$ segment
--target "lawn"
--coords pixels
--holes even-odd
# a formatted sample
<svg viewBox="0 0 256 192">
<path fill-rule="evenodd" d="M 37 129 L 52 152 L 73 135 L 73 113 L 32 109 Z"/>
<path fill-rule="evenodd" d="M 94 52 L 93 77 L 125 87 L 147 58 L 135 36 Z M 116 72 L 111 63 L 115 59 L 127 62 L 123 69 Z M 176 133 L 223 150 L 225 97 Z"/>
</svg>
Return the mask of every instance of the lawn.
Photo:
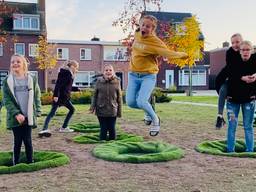
<svg viewBox="0 0 256 192">
<path fill-rule="evenodd" d="M 71 159 L 71 163 L 65 166 L 28 173 L 21 173 L 13 175 L 0 175 L 0 191 L 45 192 L 78 192 L 82 191 L 103 192 L 139 192 L 141 191 L 152 192 L 226 192 L 255 191 L 256 185 L 255 181 L 256 175 L 255 169 L 256 165 L 254 159 L 225 157 L 208 155 L 199 153 L 194 150 L 195 145 L 206 140 L 210 140 L 225 139 L 226 132 L 226 128 L 219 130 L 215 130 L 214 126 L 217 111 L 217 107 L 211 107 L 176 104 L 171 102 L 156 105 L 157 112 L 161 119 L 161 131 L 159 136 L 153 138 L 148 135 L 148 127 L 143 124 L 143 112 L 139 110 L 131 109 L 126 106 L 123 109 L 123 117 L 117 121 L 122 129 L 127 132 L 143 136 L 146 141 L 157 140 L 172 144 L 181 147 L 185 152 L 185 157 L 179 160 L 159 163 L 137 164 L 110 162 L 95 158 L 91 155 L 91 151 L 95 145 L 85 144 L 85 145 L 72 142 L 73 137 L 79 135 L 79 133 L 64 134 L 57 132 L 57 128 L 60 127 L 64 117 L 56 115 L 50 125 L 53 134 L 51 138 L 37 138 L 38 129 L 33 130 L 33 144 L 35 150 L 45 150 L 60 151 L 67 154 Z M 71 123 L 90 122 L 96 122 L 96 117 L 87 113 L 89 105 L 75 105 L 76 111 Z M 6 115 L 2 115 L 2 122 L 0 132 L 0 151 L 12 150 L 12 137 L 11 132 L 5 130 L 3 123 Z M 214 97 L 205 98 L 193 97 L 188 101 L 199 102 L 214 102 Z M 243 138 L 243 130 L 239 127 L 237 135 L 238 138 Z M 39 127 L 42 127 L 45 116 L 39 118 Z M 50 106 L 43 106 L 44 114 L 50 110 Z M 61 113 L 66 112 L 65 109 L 60 109 Z M 174 96 L 174 100 L 182 98 Z"/>
<path fill-rule="evenodd" d="M 175 101 L 182 101 L 187 102 L 202 103 L 213 104 L 217 104 L 218 102 L 218 97 L 216 96 L 194 96 L 190 97 L 188 96 L 181 96 L 171 95 L 171 96 L 174 102 Z"/>
</svg>

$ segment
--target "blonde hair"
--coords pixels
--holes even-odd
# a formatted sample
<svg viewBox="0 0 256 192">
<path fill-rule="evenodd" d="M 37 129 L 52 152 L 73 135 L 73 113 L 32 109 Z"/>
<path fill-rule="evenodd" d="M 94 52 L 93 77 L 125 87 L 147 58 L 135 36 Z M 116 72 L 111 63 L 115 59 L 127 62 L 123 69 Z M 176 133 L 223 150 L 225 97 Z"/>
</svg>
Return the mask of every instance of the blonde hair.
<svg viewBox="0 0 256 192">
<path fill-rule="evenodd" d="M 13 57 L 18 57 L 22 60 L 23 66 L 24 72 L 26 76 L 28 72 L 28 68 L 30 63 L 28 59 L 24 56 L 20 54 L 16 54 L 18 53 L 14 54 L 11 56 L 11 61 Z M 13 73 L 12 68 L 10 65 L 10 73 Z"/>
<path fill-rule="evenodd" d="M 246 45 L 250 47 L 251 49 L 252 50 L 253 50 L 253 46 L 251 42 L 246 40 L 244 41 L 242 41 L 240 45 L 240 49 L 243 45 Z"/>
<path fill-rule="evenodd" d="M 69 60 L 64 63 L 64 67 L 69 67 L 70 68 L 72 66 L 76 66 L 74 67 L 79 68 L 79 63 L 75 60 Z"/>
<path fill-rule="evenodd" d="M 144 15 L 140 18 L 140 22 L 139 20 L 140 24 L 142 20 L 143 22 L 144 19 L 148 19 L 152 21 L 153 27 L 153 31 L 155 31 L 156 30 L 158 21 L 157 18 L 152 15 Z"/>
</svg>

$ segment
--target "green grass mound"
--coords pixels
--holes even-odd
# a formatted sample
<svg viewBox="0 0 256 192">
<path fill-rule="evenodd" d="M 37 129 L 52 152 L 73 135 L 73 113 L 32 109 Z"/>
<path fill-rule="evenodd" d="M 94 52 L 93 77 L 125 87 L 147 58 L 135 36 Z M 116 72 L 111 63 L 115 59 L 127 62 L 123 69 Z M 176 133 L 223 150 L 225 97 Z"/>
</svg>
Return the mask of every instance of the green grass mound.
<svg viewBox="0 0 256 192">
<path fill-rule="evenodd" d="M 170 144 L 152 141 L 150 142 L 129 142 L 125 143 L 116 141 L 118 142 L 109 143 L 96 146 L 93 150 L 92 153 L 94 156 L 108 161 L 112 161 L 132 163 L 146 163 L 157 162 L 168 161 L 181 158 L 185 155 L 184 154 L 183 150 L 175 146 Z"/>
<path fill-rule="evenodd" d="M 69 157 L 63 153 L 55 152 L 41 151 L 37 151 L 39 152 L 34 152 L 34 163 L 28 164 L 25 163 L 26 160 L 24 151 L 21 154 L 20 161 L 21 163 L 14 166 L 12 166 L 12 152 L 0 152 L 0 174 L 7 174 L 23 172 L 30 172 L 48 168 L 56 167 L 64 165 L 69 163 L 70 161 Z"/>
<path fill-rule="evenodd" d="M 100 129 L 100 125 L 96 123 L 85 124 L 80 123 L 76 124 L 70 125 L 70 128 L 77 132 L 88 133 L 99 133 Z"/>
<path fill-rule="evenodd" d="M 80 135 L 73 138 L 73 141 L 77 143 L 84 144 L 90 144 L 103 143 L 107 141 L 101 141 L 99 138 L 99 133 L 95 134 L 86 135 Z M 112 142 L 115 141 L 130 142 L 139 142 L 143 141 L 143 138 L 144 137 L 131 134 L 123 133 L 118 133 L 116 139 L 117 140 L 112 140 L 108 142 Z"/>
<path fill-rule="evenodd" d="M 226 141 L 220 140 L 216 140 L 218 141 L 206 141 L 201 143 L 197 145 L 195 149 L 199 152 L 204 153 L 215 155 L 227 156 L 236 157 L 245 157 L 256 158 L 256 147 L 254 149 L 255 152 L 251 153 L 252 152 L 245 152 L 246 148 L 245 142 L 242 140 L 236 140 L 235 148 L 235 152 L 233 153 L 227 153 L 226 148 Z M 255 145 L 256 146 L 256 142 Z"/>
</svg>

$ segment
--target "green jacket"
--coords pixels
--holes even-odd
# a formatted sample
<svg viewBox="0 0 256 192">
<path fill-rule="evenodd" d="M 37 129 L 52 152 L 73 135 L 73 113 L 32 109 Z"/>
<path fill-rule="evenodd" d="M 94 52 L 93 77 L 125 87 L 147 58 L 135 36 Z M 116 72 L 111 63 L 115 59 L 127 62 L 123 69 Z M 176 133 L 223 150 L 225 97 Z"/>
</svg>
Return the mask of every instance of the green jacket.
<svg viewBox="0 0 256 192">
<path fill-rule="evenodd" d="M 106 117 L 121 117 L 122 113 L 122 96 L 120 84 L 120 80 L 116 77 L 114 77 L 110 80 L 106 80 L 102 77 L 97 80 L 95 87 L 95 92 L 92 100 L 91 109 L 95 110 L 97 116 Z"/>
<path fill-rule="evenodd" d="M 5 107 L 7 111 L 6 122 L 7 128 L 10 129 L 14 127 L 20 126 L 19 122 L 16 120 L 15 116 L 18 114 L 22 114 L 20 107 L 17 102 L 14 93 L 14 88 L 13 77 L 11 73 L 8 77 L 3 80 L 3 90 L 2 88 L 3 96 L 3 104 Z M 39 86 L 36 78 L 31 76 L 32 75 L 28 74 L 28 84 L 29 90 L 28 88 L 29 93 L 28 108 L 28 123 L 30 127 L 36 128 L 37 126 L 37 121 L 36 117 L 41 115 L 41 99 L 40 101 L 41 94 Z"/>
</svg>

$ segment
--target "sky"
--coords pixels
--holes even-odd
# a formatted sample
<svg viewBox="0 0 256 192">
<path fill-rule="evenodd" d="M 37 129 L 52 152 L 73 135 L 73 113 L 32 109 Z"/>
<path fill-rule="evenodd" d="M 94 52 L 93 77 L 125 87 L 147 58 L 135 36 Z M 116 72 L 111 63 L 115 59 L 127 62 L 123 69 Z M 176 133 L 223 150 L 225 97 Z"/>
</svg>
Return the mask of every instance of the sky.
<svg viewBox="0 0 256 192">
<path fill-rule="evenodd" d="M 46 22 L 48 35 L 48 39 L 76 40 L 88 41 L 95 36 L 104 41 L 117 41 L 125 37 L 125 35 L 120 28 L 112 27 L 112 21 L 119 17 L 119 13 L 123 10 L 124 5 L 127 0 L 46 0 Z M 196 15 L 201 25 L 201 30 L 205 37 L 205 49 L 210 50 L 221 47 L 224 41 L 230 41 L 230 36 L 237 32 L 241 33 L 244 39 L 252 41 L 253 44 L 256 45 L 256 27 L 255 22 L 256 16 L 255 14 L 256 0 L 163 0 L 161 7 L 161 11 L 170 12 L 188 12 Z M 36 0 L 9 0 L 7 1 L 26 2 L 36 2 Z"/>
</svg>

